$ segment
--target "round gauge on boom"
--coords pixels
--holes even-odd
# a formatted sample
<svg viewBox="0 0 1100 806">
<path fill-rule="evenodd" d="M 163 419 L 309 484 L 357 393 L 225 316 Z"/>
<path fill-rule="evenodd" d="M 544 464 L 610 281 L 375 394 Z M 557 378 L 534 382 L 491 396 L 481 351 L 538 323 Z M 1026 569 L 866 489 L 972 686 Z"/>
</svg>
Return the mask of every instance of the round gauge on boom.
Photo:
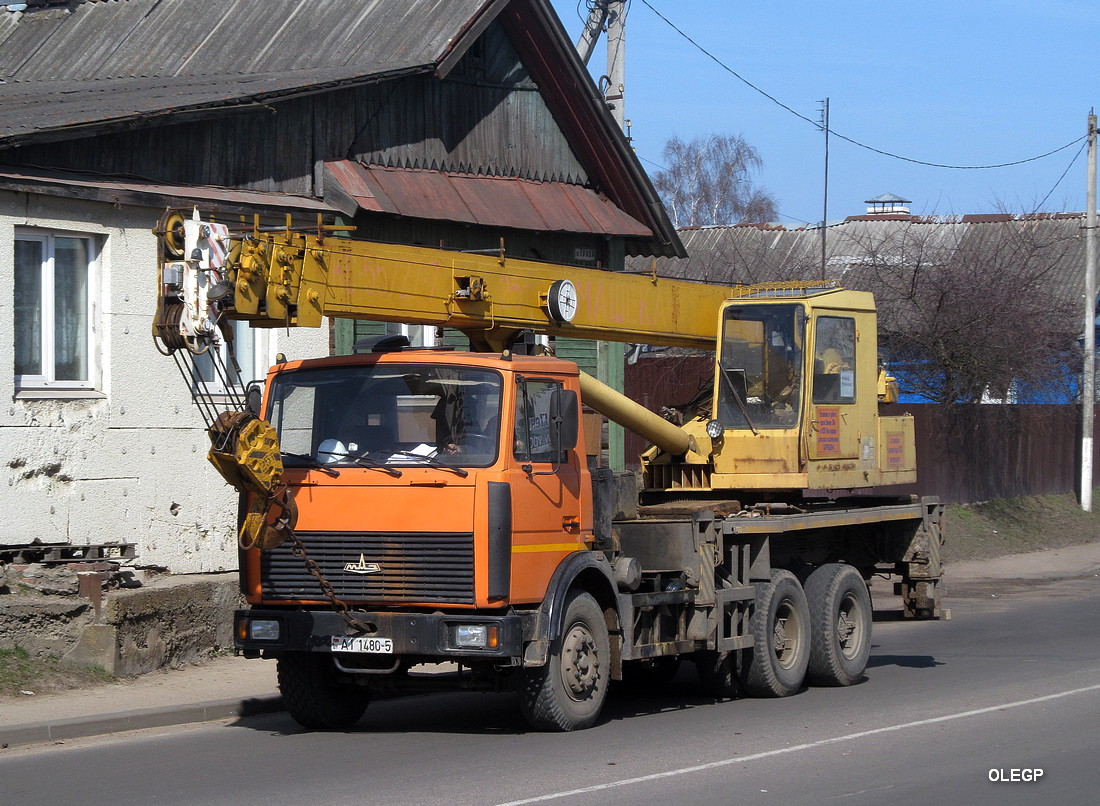
<svg viewBox="0 0 1100 806">
<path fill-rule="evenodd" d="M 547 306 L 550 317 L 560 323 L 567 323 L 573 321 L 578 309 L 578 298 L 575 286 L 570 280 L 562 279 L 554 282 L 550 287 L 547 297 Z"/>
</svg>

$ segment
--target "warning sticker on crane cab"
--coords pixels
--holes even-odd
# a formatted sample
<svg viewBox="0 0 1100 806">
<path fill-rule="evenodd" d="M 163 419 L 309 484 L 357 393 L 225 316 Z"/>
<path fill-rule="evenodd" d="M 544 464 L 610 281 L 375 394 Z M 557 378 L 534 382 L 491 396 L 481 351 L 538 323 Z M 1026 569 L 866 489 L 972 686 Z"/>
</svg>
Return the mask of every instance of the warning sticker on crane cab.
<svg viewBox="0 0 1100 806">
<path fill-rule="evenodd" d="M 839 427 L 840 423 L 839 408 L 818 408 L 816 414 L 816 443 L 818 454 L 822 456 L 838 455 L 840 451 L 840 440 Z"/>
<path fill-rule="evenodd" d="M 893 468 L 905 465 L 905 441 L 903 432 L 888 432 L 886 435 L 886 444 L 887 466 Z"/>
</svg>

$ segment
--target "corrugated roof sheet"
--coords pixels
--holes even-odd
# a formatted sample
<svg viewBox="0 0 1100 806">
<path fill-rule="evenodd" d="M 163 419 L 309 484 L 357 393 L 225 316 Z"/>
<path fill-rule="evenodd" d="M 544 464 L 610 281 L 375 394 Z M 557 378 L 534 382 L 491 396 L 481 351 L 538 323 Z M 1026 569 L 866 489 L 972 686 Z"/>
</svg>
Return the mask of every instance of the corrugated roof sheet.
<svg viewBox="0 0 1100 806">
<path fill-rule="evenodd" d="M 325 163 L 328 173 L 361 209 L 389 213 L 416 218 L 453 221 L 490 226 L 536 231 L 566 232 L 641 237 L 651 236 L 651 230 L 593 191 L 577 185 L 421 170 L 369 167 L 350 161 Z"/>
<path fill-rule="evenodd" d="M 548 228 L 565 230 L 576 225 L 573 217 L 587 222 L 587 231 L 618 230 L 632 234 L 625 247 L 630 254 L 680 254 L 683 249 L 646 175 L 595 89 L 548 0 L 151 0 L 73 1 L 66 6 L 0 15 L 0 147 L 77 137 L 76 127 L 87 133 L 138 125 L 148 118 L 251 104 L 416 73 L 444 75 L 491 20 L 499 20 L 536 77 L 539 88 L 585 168 L 587 178 L 629 212 L 609 225 L 604 202 L 590 194 L 568 200 L 577 209 L 565 213 L 546 207 L 535 211 Z M 648 228 L 637 232 L 638 221 L 647 222 Z"/>
<path fill-rule="evenodd" d="M 659 275 L 729 283 L 824 279 L 840 281 L 848 288 L 875 290 L 877 267 L 919 259 L 927 266 L 950 266 L 964 284 L 977 258 L 984 251 L 1000 265 L 1017 258 L 1005 254 L 1007 245 L 1017 244 L 1019 256 L 1034 251 L 1031 261 L 1046 262 L 1043 281 L 1061 300 L 1072 302 L 1081 298 L 1084 260 L 1083 212 L 1027 215 L 981 214 L 962 216 L 853 216 L 827 229 L 825 268 L 821 267 L 821 228 L 797 229 L 751 225 L 690 228 L 678 231 L 689 256 L 686 260 L 663 258 L 656 261 Z M 650 271 L 650 260 L 629 260 L 628 270 Z M 1004 233 L 1001 228 L 1012 228 L 1012 233 Z"/>
<path fill-rule="evenodd" d="M 435 70 L 461 33 L 500 0 L 310 0 L 115 0 L 82 3 L 72 8 L 0 15 L 0 124 L 0 139 L 42 130 L 168 110 L 224 103 L 395 73 Z"/>
<path fill-rule="evenodd" d="M 115 0 L 111 2 L 78 4 L 71 12 L 55 10 L 24 13 L 0 48 L 0 77 L 9 82 L 191 75 L 222 75 L 343 67 L 354 75 L 361 66 L 374 66 L 383 58 L 397 67 L 431 65 L 444 57 L 452 40 L 492 0 L 405 0 L 399 3 L 371 0 L 206 0 Z M 12 62 L 7 53 L 27 53 L 25 60 Z"/>
<path fill-rule="evenodd" d="M 167 114 L 184 109 L 214 106 L 232 106 L 250 102 L 250 99 L 297 91 L 302 88 L 302 73 L 285 72 L 242 76 L 231 81 L 219 76 L 148 78 L 90 84 L 82 81 L 65 81 L 0 85 L 0 140 L 17 141 L 23 137 L 85 124 L 100 124 L 116 121 L 135 120 L 152 115 Z M 315 89 L 355 82 L 341 69 L 310 69 L 308 86 Z"/>
<path fill-rule="evenodd" d="M 220 187 L 164 184 L 144 181 L 66 172 L 7 167 L 0 167 L 0 188 L 68 197 L 92 199 L 114 203 L 143 203 L 153 206 L 191 204 L 202 204 L 206 210 L 227 212 L 278 211 L 331 214 L 338 212 L 335 208 L 320 200 L 310 197 Z"/>
</svg>

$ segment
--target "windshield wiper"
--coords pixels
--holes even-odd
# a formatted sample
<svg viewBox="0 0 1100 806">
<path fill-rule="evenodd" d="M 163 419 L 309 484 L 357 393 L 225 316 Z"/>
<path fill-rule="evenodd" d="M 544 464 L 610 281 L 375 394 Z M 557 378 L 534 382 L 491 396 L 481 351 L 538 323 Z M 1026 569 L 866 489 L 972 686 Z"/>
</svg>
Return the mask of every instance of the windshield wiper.
<svg viewBox="0 0 1100 806">
<path fill-rule="evenodd" d="M 364 467 L 381 470 L 394 477 L 402 477 L 402 472 L 395 468 L 389 467 L 384 464 L 372 459 L 367 455 L 357 455 L 345 452 L 323 451 L 325 455 L 348 459 Z M 339 471 L 325 465 L 313 457 L 293 454 L 286 454 L 311 462 L 311 466 L 330 472 L 335 476 L 339 476 Z"/>
<path fill-rule="evenodd" d="M 351 459 L 358 464 L 365 467 L 382 470 L 394 477 L 402 477 L 402 471 L 372 459 L 367 455 L 356 456 L 349 454 L 332 454 L 339 456 L 345 456 Z"/>
<path fill-rule="evenodd" d="M 731 379 L 727 374 L 725 369 L 720 369 L 721 375 L 726 382 L 735 401 L 747 424 L 754 435 L 760 435 L 754 424 L 748 412 L 746 404 L 742 399 Z"/>
<path fill-rule="evenodd" d="M 334 477 L 338 477 L 341 473 L 336 469 L 328 466 L 320 461 L 314 456 L 283 451 L 281 451 L 280 456 L 291 458 L 303 462 L 309 467 L 320 470 Z"/>
<path fill-rule="evenodd" d="M 392 455 L 397 455 L 412 458 L 434 467 L 453 471 L 463 478 L 468 477 L 469 472 L 463 468 L 448 464 L 439 460 L 433 456 L 407 451 L 399 450 L 388 451 Z"/>
</svg>

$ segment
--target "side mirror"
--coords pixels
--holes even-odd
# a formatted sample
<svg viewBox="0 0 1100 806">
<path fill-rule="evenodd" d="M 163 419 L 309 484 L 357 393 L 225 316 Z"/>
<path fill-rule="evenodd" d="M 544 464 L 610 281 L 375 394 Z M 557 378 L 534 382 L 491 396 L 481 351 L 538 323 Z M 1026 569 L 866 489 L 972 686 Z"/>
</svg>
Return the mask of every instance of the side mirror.
<svg viewBox="0 0 1100 806">
<path fill-rule="evenodd" d="M 550 414 L 552 421 L 552 440 L 556 436 L 556 445 L 558 452 L 573 449 L 577 446 L 579 430 L 579 405 L 577 395 L 575 391 L 558 388 L 554 390 L 550 403 Z"/>
</svg>

